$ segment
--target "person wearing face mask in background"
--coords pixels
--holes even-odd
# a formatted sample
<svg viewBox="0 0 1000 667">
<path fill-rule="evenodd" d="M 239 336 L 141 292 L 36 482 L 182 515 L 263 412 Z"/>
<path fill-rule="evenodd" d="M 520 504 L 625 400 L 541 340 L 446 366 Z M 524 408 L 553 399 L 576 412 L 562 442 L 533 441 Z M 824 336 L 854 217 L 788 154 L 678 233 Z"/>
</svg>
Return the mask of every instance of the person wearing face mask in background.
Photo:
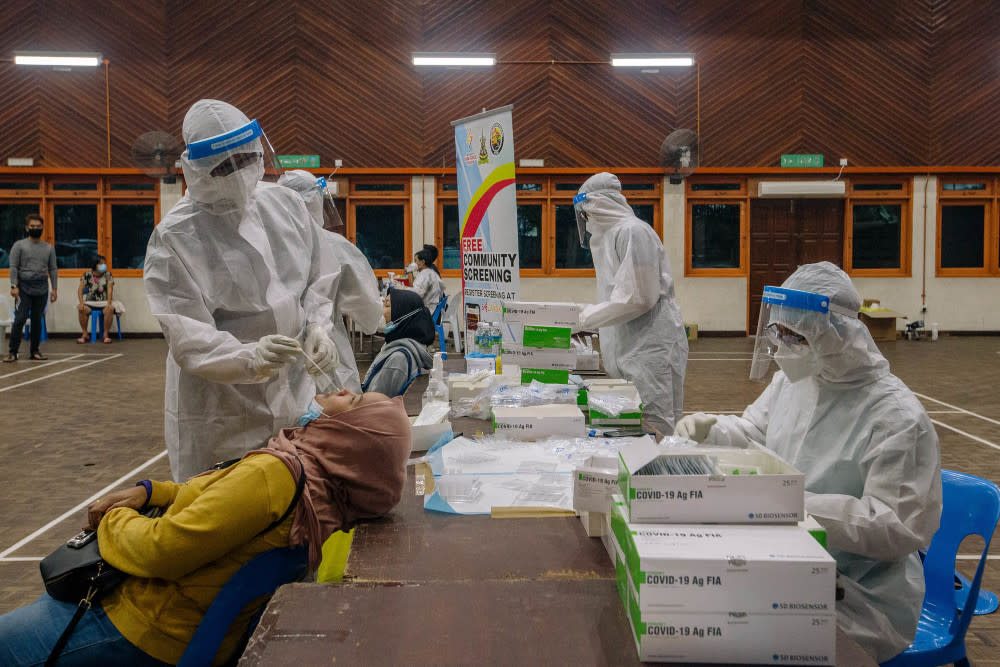
<svg viewBox="0 0 1000 667">
<path fill-rule="evenodd" d="M 323 229 L 318 236 L 324 253 L 336 263 L 336 270 L 330 274 L 330 285 L 324 289 L 333 296 L 332 337 L 338 349 L 339 362 L 334 375 L 338 386 L 356 392 L 361 391 L 361 384 L 350 338 L 343 319 L 347 315 L 364 334 L 375 333 L 383 311 L 378 285 L 373 270 L 363 253 L 343 236 L 345 226 L 337 210 L 325 179 L 316 177 L 303 170 L 292 170 L 281 175 L 278 184 L 292 189 L 301 196 L 314 223 Z"/>
<path fill-rule="evenodd" d="M 272 152 L 259 124 L 228 103 L 201 99 L 188 110 L 182 127 L 186 148 L 180 159 L 188 190 L 155 228 L 148 243 L 144 272 L 144 285 L 151 311 L 157 317 L 168 344 L 164 424 L 166 444 L 174 479 L 180 481 L 205 470 L 217 461 L 232 459 L 261 446 L 277 429 L 294 424 L 317 387 L 307 373 L 320 376 L 335 372 L 339 355 L 332 339 L 333 289 L 341 264 L 323 252 L 319 229 L 296 192 L 262 180 Z"/>
<path fill-rule="evenodd" d="M 431 368 L 433 360 L 426 347 L 435 341 L 435 332 L 430 314 L 417 294 L 409 290 L 397 288 L 390 290 L 385 298 L 384 316 L 388 323 L 385 328 L 385 344 L 370 366 L 362 385 L 364 391 L 373 391 L 392 396 L 400 395 L 408 385 L 422 370 Z"/>
<path fill-rule="evenodd" d="M 879 351 L 865 325 L 856 318 L 862 301 L 847 275 L 829 261 L 801 266 L 779 288 L 765 287 L 751 378 L 764 379 L 771 356 L 780 368 L 760 397 L 739 416 L 694 414 L 679 421 L 675 434 L 703 443 L 739 447 L 763 445 L 805 473 L 805 509 L 827 530 L 827 548 L 835 558 L 846 598 L 837 603 L 838 625 L 880 663 L 893 657 L 913 642 L 924 595 L 923 567 L 917 551 L 927 546 L 940 525 L 942 490 L 937 433 L 921 404 L 903 382 L 890 373 L 888 362 Z"/>
<path fill-rule="evenodd" d="M 77 343 L 88 343 L 88 328 L 91 312 L 98 309 L 103 311 L 104 319 L 104 335 L 103 342 L 109 345 L 112 341 L 110 337 L 111 326 L 114 316 L 114 309 L 112 302 L 114 287 L 114 279 L 108 270 L 105 258 L 100 255 L 96 255 L 92 263 L 92 269 L 84 273 L 81 279 L 78 291 L 78 312 L 82 335 L 77 339 Z"/>
<path fill-rule="evenodd" d="M 621 184 L 617 176 L 603 171 L 584 182 L 574 200 L 581 245 L 591 249 L 597 282 L 599 303 L 586 306 L 580 314 L 579 328 L 583 330 L 599 329 L 602 359 L 609 376 L 625 378 L 635 384 L 643 404 L 644 421 L 664 435 L 672 434 L 676 422 L 682 415 L 684 378 L 688 353 L 688 346 L 681 313 L 676 300 L 669 260 L 659 237 L 650 225 L 636 217 L 621 191 Z"/>
<path fill-rule="evenodd" d="M 15 242 L 10 251 L 9 258 L 11 293 L 17 304 L 15 315 L 10 334 L 9 352 L 3 359 L 4 363 L 16 362 L 25 322 L 30 318 L 30 358 L 35 361 L 48 359 L 39 350 L 42 320 L 49 297 L 53 303 L 57 300 L 58 272 L 55 249 L 41 238 L 44 228 L 43 218 L 37 214 L 28 214 L 26 218 L 26 232 L 29 237 Z M 51 282 L 51 296 L 48 290 Z"/>
<path fill-rule="evenodd" d="M 419 295 L 428 311 L 433 313 L 444 294 L 444 286 L 438 269 L 434 263 L 438 255 L 437 247 L 426 243 L 422 249 L 415 254 L 413 263 L 407 267 L 407 271 L 412 277 L 413 283 L 412 290 Z"/>
</svg>

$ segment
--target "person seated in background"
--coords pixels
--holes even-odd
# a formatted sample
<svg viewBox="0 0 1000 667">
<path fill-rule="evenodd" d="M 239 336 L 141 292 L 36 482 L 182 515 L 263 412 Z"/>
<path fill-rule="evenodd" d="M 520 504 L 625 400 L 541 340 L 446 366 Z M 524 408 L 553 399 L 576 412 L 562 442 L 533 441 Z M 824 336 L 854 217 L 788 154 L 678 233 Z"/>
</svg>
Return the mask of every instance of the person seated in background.
<svg viewBox="0 0 1000 667">
<path fill-rule="evenodd" d="M 385 344 L 372 362 L 362 384 L 365 391 L 375 391 L 391 396 L 397 396 L 403 393 L 408 383 L 424 369 L 431 369 L 432 359 L 426 347 L 435 341 L 435 331 L 430 314 L 419 296 L 415 292 L 404 289 L 390 289 L 384 300 L 384 316 L 387 323 L 385 331 Z"/>
<path fill-rule="evenodd" d="M 743 447 L 762 444 L 805 474 L 805 510 L 826 529 L 828 550 L 835 559 L 846 597 L 837 603 L 838 625 L 880 663 L 902 652 L 914 639 L 924 594 L 923 567 L 917 551 L 927 546 L 940 525 L 942 487 L 937 433 L 923 407 L 907 386 L 890 372 L 889 363 L 879 351 L 865 325 L 857 319 L 862 300 L 846 273 L 828 262 L 800 266 L 777 290 L 766 287 L 751 376 L 762 380 L 770 363 L 768 356 L 760 357 L 768 339 L 779 370 L 761 395 L 741 416 L 693 414 L 679 420 L 675 435 L 710 444 Z"/>
<path fill-rule="evenodd" d="M 408 273 L 413 276 L 413 285 L 411 289 L 421 297 L 424 305 L 430 313 L 433 313 L 444 294 L 444 286 L 438 269 L 434 263 L 439 254 L 436 247 L 426 243 L 422 249 L 415 254 L 414 261 L 408 268 Z"/>
<path fill-rule="evenodd" d="M 406 474 L 406 463 L 411 447 L 411 429 L 402 401 L 378 393 L 354 394 L 346 390 L 314 396 L 300 428 L 283 428 L 263 449 L 253 450 L 233 465 L 192 477 L 186 483 L 144 482 L 97 500 L 88 507 L 89 526 L 97 529 L 101 555 L 110 565 L 132 576 L 85 613 L 62 655 L 74 665 L 156 665 L 177 663 L 207 610 L 224 584 L 250 559 L 273 548 L 305 546 L 310 574 L 320 565 L 322 544 L 335 530 L 348 531 L 356 522 L 386 514 L 400 501 Z M 57 601 L 45 594 L 34 603 L 0 617 L 0 665 L 41 665 L 78 608 L 77 604 Z M 241 643 L 254 609 L 242 611 L 223 641 L 216 663 L 229 659 Z M 286 513 L 295 496 L 299 475 L 304 475 L 304 490 L 294 510 L 272 530 L 272 524 Z M 165 507 L 162 517 L 148 518 L 137 511 L 148 505 Z"/>
<path fill-rule="evenodd" d="M 82 335 L 77 339 L 77 343 L 88 343 L 88 326 L 91 314 L 95 310 L 102 310 L 104 315 L 104 333 L 103 342 L 108 345 L 113 341 L 110 337 L 111 326 L 114 316 L 114 308 L 112 302 L 114 287 L 114 279 L 108 270 L 105 258 L 101 255 L 96 255 L 92 263 L 92 269 L 85 272 L 81 277 L 78 292 L 78 312 Z"/>
</svg>

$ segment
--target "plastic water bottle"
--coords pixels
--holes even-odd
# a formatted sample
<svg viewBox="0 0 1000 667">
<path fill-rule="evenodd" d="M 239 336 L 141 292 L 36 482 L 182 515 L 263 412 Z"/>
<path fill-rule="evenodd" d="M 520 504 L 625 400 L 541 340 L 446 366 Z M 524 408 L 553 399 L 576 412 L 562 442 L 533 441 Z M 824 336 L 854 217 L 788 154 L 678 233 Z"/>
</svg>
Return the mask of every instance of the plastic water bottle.
<svg viewBox="0 0 1000 667">
<path fill-rule="evenodd" d="M 434 402 L 442 402 L 446 404 L 449 402 L 449 391 L 448 386 L 443 377 L 443 365 L 441 353 L 435 353 L 434 359 L 427 388 L 424 393 L 422 399 L 422 405 L 425 406 Z"/>
<path fill-rule="evenodd" d="M 939 324 L 936 322 L 932 322 L 931 327 L 931 340 L 934 341 L 938 340 L 939 334 Z"/>
</svg>

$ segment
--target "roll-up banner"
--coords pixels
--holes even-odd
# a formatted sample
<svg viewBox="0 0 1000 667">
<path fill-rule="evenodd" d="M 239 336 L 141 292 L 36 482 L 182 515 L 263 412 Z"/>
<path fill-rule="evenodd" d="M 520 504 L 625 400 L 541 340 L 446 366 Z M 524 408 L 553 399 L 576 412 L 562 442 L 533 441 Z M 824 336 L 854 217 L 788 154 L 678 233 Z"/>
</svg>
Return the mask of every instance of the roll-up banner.
<svg viewBox="0 0 1000 667">
<path fill-rule="evenodd" d="M 514 153 L 511 105 L 452 122 L 455 129 L 456 157 L 460 223 L 460 243 L 464 304 L 466 320 L 466 350 L 474 350 L 475 331 L 480 321 L 494 322 L 502 319 L 502 302 L 519 300 L 519 262 Z"/>
</svg>

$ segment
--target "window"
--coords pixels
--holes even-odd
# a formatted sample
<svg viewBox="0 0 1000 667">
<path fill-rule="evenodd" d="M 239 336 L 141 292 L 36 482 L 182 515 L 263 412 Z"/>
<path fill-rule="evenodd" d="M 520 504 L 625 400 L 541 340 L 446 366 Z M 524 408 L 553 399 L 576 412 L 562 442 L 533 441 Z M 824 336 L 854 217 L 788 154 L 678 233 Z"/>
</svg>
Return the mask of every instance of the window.
<svg viewBox="0 0 1000 667">
<path fill-rule="evenodd" d="M 0 202 L 0 269 L 9 269 L 9 253 L 14 243 L 19 240 L 26 237 L 25 230 L 26 222 L 25 218 L 28 214 L 40 212 L 38 203 L 18 202 L 4 203 Z"/>
<path fill-rule="evenodd" d="M 354 217 L 353 241 L 367 258 L 373 269 L 401 271 L 411 260 L 406 237 L 407 206 L 403 204 L 377 203 L 358 203 L 353 206 Z"/>
<path fill-rule="evenodd" d="M 577 176 L 528 174 L 516 182 L 518 239 L 520 268 L 523 276 L 594 276 L 591 251 L 581 246 L 572 200 L 585 179 Z M 437 243 L 442 251 L 443 261 L 441 267 L 446 276 L 459 276 L 461 263 L 459 248 L 459 208 L 454 177 L 448 176 L 437 180 Z M 639 173 L 621 176 L 623 190 L 636 216 L 651 225 L 658 235 L 662 234 L 661 204 L 660 200 L 662 176 Z"/>
<path fill-rule="evenodd" d="M 57 267 L 64 268 L 89 269 L 94 256 L 98 254 L 98 204 L 87 202 L 71 202 L 69 203 L 53 203 L 50 216 L 52 220 Z"/>
<path fill-rule="evenodd" d="M 689 255 L 691 269 L 740 269 L 741 261 L 742 212 L 744 205 L 740 203 L 711 202 L 701 203 L 692 202 L 690 206 L 690 237 L 691 251 Z"/>
<path fill-rule="evenodd" d="M 981 175 L 948 175 L 939 177 L 938 204 L 938 222 L 936 255 L 938 276 L 953 277 L 966 277 L 1000 275 L 1000 223 L 997 219 L 997 185 L 994 178 Z"/>
<path fill-rule="evenodd" d="M 900 247 L 903 205 L 899 204 L 854 204 L 852 208 L 852 223 L 853 239 L 851 261 L 851 267 L 855 269 L 888 269 L 900 267 Z"/>
<path fill-rule="evenodd" d="M 905 277 L 911 274 L 911 179 L 889 176 L 854 176 L 849 183 L 844 239 L 844 268 L 851 276 L 890 277 Z"/>
<path fill-rule="evenodd" d="M 131 273 L 143 269 L 147 243 L 156 223 L 156 204 L 148 202 L 136 203 L 125 203 L 113 202 L 108 205 L 111 224 L 111 242 L 110 269 L 120 276 L 141 275 L 141 273 Z"/>
</svg>

